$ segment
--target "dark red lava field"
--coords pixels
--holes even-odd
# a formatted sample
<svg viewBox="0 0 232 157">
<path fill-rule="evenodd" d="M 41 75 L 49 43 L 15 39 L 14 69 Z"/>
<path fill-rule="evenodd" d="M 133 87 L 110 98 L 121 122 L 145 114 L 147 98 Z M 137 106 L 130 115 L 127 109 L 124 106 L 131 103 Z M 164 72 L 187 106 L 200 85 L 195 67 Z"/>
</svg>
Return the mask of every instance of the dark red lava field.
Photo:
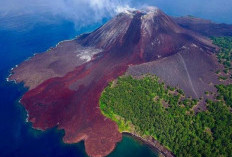
<svg viewBox="0 0 232 157">
<path fill-rule="evenodd" d="M 191 31 L 181 27 L 171 18 L 156 8 L 151 8 L 144 11 L 129 11 L 118 15 L 110 21 L 98 29 L 91 33 L 82 35 L 71 41 L 62 42 L 55 48 L 41 55 L 37 55 L 13 69 L 12 74 L 9 79 L 18 82 L 24 81 L 30 89 L 22 98 L 21 102 L 28 112 L 29 116 L 29 121 L 32 122 L 34 128 L 44 130 L 57 126 L 65 131 L 65 135 L 63 139 L 65 143 L 76 143 L 84 139 L 87 154 L 94 157 L 99 157 L 108 155 L 115 147 L 117 142 L 121 140 L 122 136 L 119 132 L 116 123 L 106 118 L 101 114 L 98 103 L 102 92 L 109 82 L 126 73 L 129 67 L 153 61 L 158 61 L 168 57 L 183 53 L 183 50 L 187 51 L 194 50 L 191 52 L 198 56 L 194 61 L 202 56 L 208 59 L 205 66 L 216 66 L 211 56 L 216 49 L 209 39 Z M 182 66 L 183 61 L 181 59 L 178 66 Z M 186 51 L 183 58 L 188 58 Z M 43 65 L 40 65 L 40 60 L 43 60 Z M 178 72 L 175 74 L 182 74 L 182 72 Z"/>
</svg>

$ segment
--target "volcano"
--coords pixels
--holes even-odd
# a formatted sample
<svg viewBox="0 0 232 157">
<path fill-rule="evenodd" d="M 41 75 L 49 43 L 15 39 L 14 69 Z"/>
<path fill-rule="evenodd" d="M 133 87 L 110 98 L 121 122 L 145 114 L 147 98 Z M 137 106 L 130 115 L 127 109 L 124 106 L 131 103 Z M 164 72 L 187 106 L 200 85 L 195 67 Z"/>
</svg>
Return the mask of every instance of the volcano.
<svg viewBox="0 0 232 157">
<path fill-rule="evenodd" d="M 148 8 L 144 10 L 128 11 L 118 15 L 101 27 L 91 33 L 81 35 L 74 40 L 62 42 L 55 47 L 44 53 L 36 55 L 12 70 L 12 75 L 8 78 L 17 82 L 24 82 L 29 89 L 22 98 L 21 102 L 28 112 L 28 120 L 32 123 L 34 128 L 44 130 L 57 126 L 58 129 L 62 129 L 66 132 L 63 141 L 66 143 L 76 143 L 84 140 L 84 142 L 87 154 L 94 157 L 105 156 L 112 152 L 117 142 L 121 140 L 122 136 L 119 132 L 116 123 L 104 117 L 99 108 L 99 99 L 102 92 L 109 82 L 124 74 L 136 66 L 154 62 L 163 62 L 170 57 L 179 55 L 183 58 L 190 56 L 196 56 L 206 58 L 206 60 L 201 60 L 202 64 L 209 66 L 209 69 L 214 68 L 214 64 L 213 53 L 216 49 L 209 39 L 191 31 L 181 27 L 171 18 L 160 10 L 156 8 Z M 189 54 L 182 55 L 183 49 Z M 186 75 L 179 72 L 180 77 Z M 171 73 L 174 71 L 170 70 L 167 72 Z M 162 71 L 162 66 L 158 66 Z M 198 62 L 197 58 L 193 60 Z M 196 97 L 198 96 L 195 90 Z"/>
</svg>

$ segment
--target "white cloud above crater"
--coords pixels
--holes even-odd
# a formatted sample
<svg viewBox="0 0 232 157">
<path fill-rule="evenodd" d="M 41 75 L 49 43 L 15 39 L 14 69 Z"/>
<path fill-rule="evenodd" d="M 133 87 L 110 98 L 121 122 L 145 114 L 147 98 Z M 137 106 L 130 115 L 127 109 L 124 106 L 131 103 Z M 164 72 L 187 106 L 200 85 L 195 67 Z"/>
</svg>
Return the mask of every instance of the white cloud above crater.
<svg viewBox="0 0 232 157">
<path fill-rule="evenodd" d="M 85 24 L 90 24 L 98 21 L 104 18 L 110 17 L 120 12 L 122 12 L 126 9 L 130 9 L 129 4 L 130 6 L 130 0 L 0 0 L 0 16 L 7 16 L 12 15 L 16 16 L 32 14 L 42 14 L 46 13 L 54 16 L 58 16 L 66 18 L 72 20 L 76 23 Z"/>
</svg>

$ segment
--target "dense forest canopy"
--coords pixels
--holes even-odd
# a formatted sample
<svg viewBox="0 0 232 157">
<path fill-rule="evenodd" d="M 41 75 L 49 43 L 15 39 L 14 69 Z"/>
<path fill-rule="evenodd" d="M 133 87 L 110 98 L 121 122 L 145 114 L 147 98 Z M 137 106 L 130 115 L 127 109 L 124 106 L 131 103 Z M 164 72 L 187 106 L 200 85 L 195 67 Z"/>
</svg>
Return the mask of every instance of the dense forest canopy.
<svg viewBox="0 0 232 157">
<path fill-rule="evenodd" d="M 223 64 L 224 68 L 223 72 L 228 75 L 229 75 L 231 76 L 220 76 L 221 79 L 225 80 L 229 78 L 231 79 L 232 78 L 231 74 L 230 74 L 232 69 L 232 63 L 231 65 L 232 57 L 232 37 L 213 37 L 212 39 L 214 44 L 220 47 L 220 50 L 218 54 L 217 52 L 217 56 L 219 63 Z M 217 71 L 218 74 L 221 71 Z"/>
</svg>

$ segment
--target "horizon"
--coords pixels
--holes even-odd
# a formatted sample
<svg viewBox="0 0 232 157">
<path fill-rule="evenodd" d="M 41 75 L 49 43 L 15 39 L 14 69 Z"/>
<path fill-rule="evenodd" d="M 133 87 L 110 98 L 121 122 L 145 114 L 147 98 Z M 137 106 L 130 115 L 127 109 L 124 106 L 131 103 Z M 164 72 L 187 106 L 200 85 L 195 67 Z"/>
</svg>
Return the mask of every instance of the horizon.
<svg viewBox="0 0 232 157">
<path fill-rule="evenodd" d="M 200 0 L 194 1 L 186 1 L 180 0 L 173 2 L 169 0 L 164 1 L 158 0 L 154 1 L 148 0 L 141 2 L 138 0 L 124 0 L 126 1 L 118 0 L 67 0 L 69 1 L 61 0 L 57 0 L 50 2 L 51 1 L 41 0 L 36 1 L 30 0 L 22 0 L 19 5 L 15 0 L 2 0 L 0 3 L 0 19 L 11 17 L 12 19 L 15 17 L 27 18 L 28 17 L 34 17 L 34 23 L 46 22 L 49 23 L 56 23 L 60 19 L 64 19 L 73 22 L 78 29 L 98 23 L 102 24 L 107 20 L 105 19 L 110 19 L 119 13 L 128 10 L 140 10 L 149 6 L 156 7 L 171 16 L 176 16 L 174 17 L 192 15 L 192 16 L 205 19 L 210 20 L 217 23 L 225 23 L 232 24 L 232 16 L 231 18 L 232 10 L 228 7 L 232 5 L 232 0 L 231 2 L 224 0 L 214 0 L 209 2 L 209 0 L 202 2 Z M 0 25 L 1 26 L 8 25 L 3 22 Z M 21 25 L 29 27 L 26 23 Z M 16 24 L 21 21 L 15 21 Z M 17 4 L 17 7 L 13 4 Z"/>
</svg>

